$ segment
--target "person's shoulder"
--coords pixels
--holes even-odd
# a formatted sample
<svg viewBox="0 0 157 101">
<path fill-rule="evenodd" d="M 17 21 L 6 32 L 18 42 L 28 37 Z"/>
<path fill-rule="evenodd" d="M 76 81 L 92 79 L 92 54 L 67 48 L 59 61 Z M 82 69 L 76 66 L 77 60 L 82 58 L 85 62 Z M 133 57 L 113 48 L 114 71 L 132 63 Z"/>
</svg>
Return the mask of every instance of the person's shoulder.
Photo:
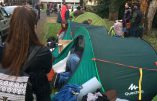
<svg viewBox="0 0 157 101">
<path fill-rule="evenodd" d="M 48 47 L 46 46 L 39 46 L 40 48 L 40 53 L 49 53 L 50 51 Z"/>
<path fill-rule="evenodd" d="M 37 49 L 38 49 L 37 55 L 38 54 L 37 56 L 40 56 L 46 54 L 50 54 L 50 51 L 48 47 L 44 46 L 37 45 L 33 45 L 30 47 L 30 51 L 31 51 L 36 48 Z"/>
</svg>

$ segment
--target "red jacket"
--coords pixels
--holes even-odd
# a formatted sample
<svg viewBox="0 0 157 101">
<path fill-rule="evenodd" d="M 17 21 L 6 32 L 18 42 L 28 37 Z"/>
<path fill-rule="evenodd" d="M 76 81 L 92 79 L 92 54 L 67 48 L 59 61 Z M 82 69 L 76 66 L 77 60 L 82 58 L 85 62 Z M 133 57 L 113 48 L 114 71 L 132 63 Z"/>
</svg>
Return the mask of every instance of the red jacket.
<svg viewBox="0 0 157 101">
<path fill-rule="evenodd" d="M 65 19 L 66 21 L 65 16 L 67 9 L 66 5 L 62 5 L 61 10 L 61 15 L 62 21 L 65 21 Z"/>
</svg>

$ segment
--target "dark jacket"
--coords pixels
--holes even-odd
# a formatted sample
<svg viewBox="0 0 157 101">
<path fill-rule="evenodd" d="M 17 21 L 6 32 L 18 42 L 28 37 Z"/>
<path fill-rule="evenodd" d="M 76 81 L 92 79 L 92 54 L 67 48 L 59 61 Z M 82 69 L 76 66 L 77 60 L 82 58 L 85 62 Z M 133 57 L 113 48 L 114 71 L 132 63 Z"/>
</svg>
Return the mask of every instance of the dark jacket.
<svg viewBox="0 0 157 101">
<path fill-rule="evenodd" d="M 135 27 L 137 27 L 141 25 L 142 21 L 142 16 L 143 16 L 141 11 L 139 10 L 141 9 L 136 9 L 133 11 L 133 15 L 131 21 L 132 19 L 131 23 L 132 21 L 132 26 Z"/>
<path fill-rule="evenodd" d="M 132 13 L 132 11 L 129 7 L 127 10 L 126 8 L 124 13 L 123 20 L 123 27 L 126 27 L 126 23 L 129 23 L 131 19 Z"/>
<path fill-rule="evenodd" d="M 51 53 L 47 47 L 41 47 L 37 54 L 36 55 L 32 60 L 30 65 L 28 67 L 25 72 L 30 75 L 30 80 L 31 86 L 30 84 L 28 88 L 27 86 L 26 97 L 26 101 L 33 101 L 33 97 L 32 94 L 34 93 L 36 95 L 37 101 L 52 101 L 50 100 L 50 96 L 51 90 L 50 92 L 50 87 L 46 74 L 47 76 L 47 72 L 48 74 L 52 66 L 52 57 Z M 2 49 L 4 48 L 0 47 L 0 58 L 2 58 Z M 35 46 L 31 46 L 29 50 L 29 53 L 31 53 L 31 52 L 34 47 Z M 2 69 L 1 67 L 0 69 Z"/>
</svg>

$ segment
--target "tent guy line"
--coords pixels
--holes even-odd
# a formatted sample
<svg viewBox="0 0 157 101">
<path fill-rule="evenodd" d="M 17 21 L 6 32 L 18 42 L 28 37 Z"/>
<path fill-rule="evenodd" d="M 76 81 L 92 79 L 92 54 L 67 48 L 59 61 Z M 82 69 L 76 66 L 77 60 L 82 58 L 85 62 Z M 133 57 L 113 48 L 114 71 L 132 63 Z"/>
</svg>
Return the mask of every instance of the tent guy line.
<svg viewBox="0 0 157 101">
<path fill-rule="evenodd" d="M 91 59 L 94 61 L 95 61 L 107 63 L 113 64 L 121 66 L 135 69 L 139 69 L 140 67 L 133 66 L 129 66 L 124 64 L 111 61 L 103 59 L 93 58 Z M 153 69 L 149 68 L 151 69 L 145 68 L 141 68 L 144 70 L 153 71 L 157 72 L 157 69 Z"/>
</svg>

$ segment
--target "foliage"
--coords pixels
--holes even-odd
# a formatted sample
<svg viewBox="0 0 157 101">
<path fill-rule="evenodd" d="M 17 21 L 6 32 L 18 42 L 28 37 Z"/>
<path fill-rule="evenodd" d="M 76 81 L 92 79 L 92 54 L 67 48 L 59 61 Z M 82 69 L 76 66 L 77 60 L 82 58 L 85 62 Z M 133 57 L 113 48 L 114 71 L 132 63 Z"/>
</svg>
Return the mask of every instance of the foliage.
<svg viewBox="0 0 157 101">
<path fill-rule="evenodd" d="M 98 14 L 100 17 L 105 18 L 103 17 L 107 18 L 109 15 L 109 6 L 104 4 L 98 4 L 100 5 L 92 6 L 86 6 L 87 10 L 90 12 L 91 12 Z"/>
<path fill-rule="evenodd" d="M 57 37 L 56 36 L 58 32 L 61 28 L 60 24 L 58 23 L 48 23 L 48 28 L 49 26 L 48 32 L 46 38 L 50 37 L 51 36 Z"/>
</svg>

